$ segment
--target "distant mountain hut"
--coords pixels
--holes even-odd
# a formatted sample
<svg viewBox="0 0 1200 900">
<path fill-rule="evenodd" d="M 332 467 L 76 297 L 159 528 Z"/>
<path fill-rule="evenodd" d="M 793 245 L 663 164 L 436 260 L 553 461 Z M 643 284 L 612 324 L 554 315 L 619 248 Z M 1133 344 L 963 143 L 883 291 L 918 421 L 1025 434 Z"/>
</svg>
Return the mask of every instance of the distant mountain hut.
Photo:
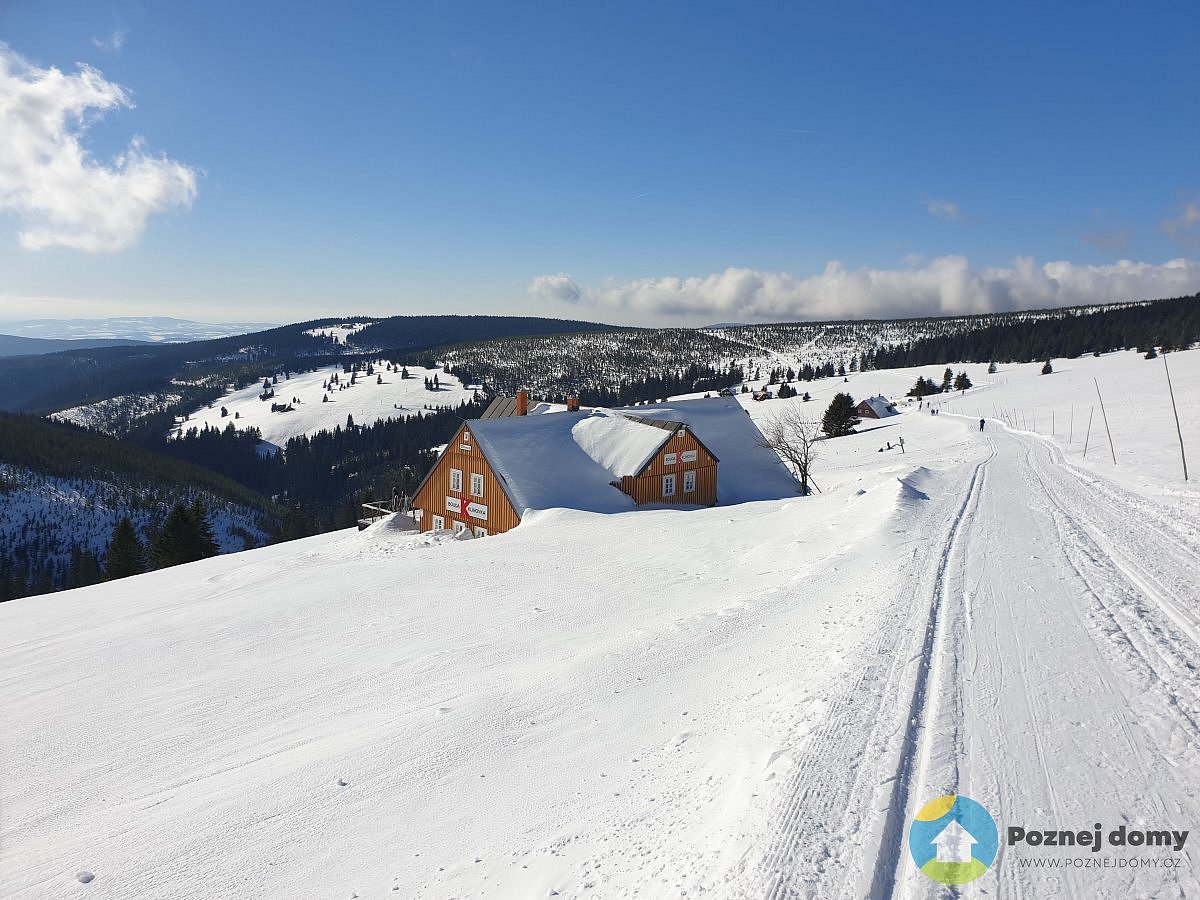
<svg viewBox="0 0 1200 900">
<path fill-rule="evenodd" d="M 645 506 L 711 506 L 717 503 L 795 495 L 797 484 L 775 454 L 757 445 L 760 433 L 736 399 L 720 397 L 618 409 L 582 409 L 572 397 L 565 411 L 542 403 L 531 413 L 526 392 L 519 392 L 516 398 L 497 398 L 480 419 L 463 423 L 413 497 L 413 515 L 422 531 L 449 529 L 485 537 L 515 528 L 528 510 L 564 507 L 604 513 L 622 512 Z M 718 486 L 718 465 L 730 473 Z"/>
<path fill-rule="evenodd" d="M 862 400 L 856 407 L 856 414 L 861 418 L 881 419 L 899 414 L 895 404 L 882 395 L 879 395 Z"/>
</svg>

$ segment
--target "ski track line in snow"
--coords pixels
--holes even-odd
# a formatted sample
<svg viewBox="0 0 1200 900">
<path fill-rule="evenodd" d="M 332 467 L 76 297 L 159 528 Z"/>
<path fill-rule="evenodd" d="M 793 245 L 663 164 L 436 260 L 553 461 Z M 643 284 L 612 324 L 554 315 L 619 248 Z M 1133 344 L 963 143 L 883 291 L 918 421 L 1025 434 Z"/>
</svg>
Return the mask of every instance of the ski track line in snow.
<svg viewBox="0 0 1200 900">
<path fill-rule="evenodd" d="M 908 799 L 911 763 L 919 734 L 927 725 L 928 676 L 939 642 L 938 616 L 945 592 L 944 579 L 955 540 L 977 499 L 988 457 L 976 464 L 967 493 L 941 540 L 929 546 L 940 547 L 930 576 L 929 563 L 908 562 L 911 578 L 897 578 L 897 583 L 917 582 L 908 609 L 915 622 L 885 624 L 858 658 L 866 660 L 857 677 L 831 700 L 829 718 L 813 731 L 777 805 L 776 824 L 770 845 L 757 868 L 767 900 L 788 900 L 799 897 L 857 897 L 862 889 L 858 872 L 865 861 L 878 856 L 870 896 L 880 896 L 894 881 L 900 845 Z M 891 784 L 879 846 L 864 846 L 864 831 L 871 831 L 871 822 L 860 821 L 876 806 L 872 795 Z M 850 779 L 842 766 L 860 757 L 866 761 L 856 766 Z M 934 598 L 933 603 L 920 603 L 921 596 Z M 867 833 L 865 843 L 874 844 L 874 836 Z M 894 744 L 902 733 L 900 750 Z M 857 723 L 872 723 L 864 730 Z M 884 761 L 883 768 L 869 761 Z M 897 698 L 911 696 L 907 704 Z"/>
<path fill-rule="evenodd" d="M 1118 536 L 1172 584 L 1194 569 L 1191 550 L 1171 540 L 1165 553 L 1154 521 L 1132 521 L 1120 502 L 1097 503 L 1086 487 L 1075 491 L 1078 473 L 1041 451 L 1033 437 L 1010 433 L 1022 488 L 1015 496 L 1027 498 L 1031 526 L 1043 521 L 1050 531 L 1031 542 L 1038 570 L 1068 574 L 1077 587 L 1044 598 L 1067 604 L 1056 614 L 1035 600 L 1040 587 L 1020 577 L 1016 597 L 997 600 L 993 587 L 1011 583 L 1018 557 L 1001 557 L 1006 569 L 996 577 L 990 547 L 1004 547 L 1003 534 L 986 532 L 1007 520 L 982 515 L 968 532 L 962 550 L 965 580 L 961 618 L 953 604 L 943 608 L 953 634 L 959 637 L 947 666 L 963 665 L 970 676 L 929 690 L 955 718 L 925 730 L 922 753 L 963 727 L 968 741 L 934 758 L 983 777 L 979 788 L 1000 814 L 1032 811 L 1065 822 L 1078 809 L 1081 785 L 1073 785 L 1060 757 L 1065 749 L 1088 746 L 1070 731 L 1082 722 L 1063 720 L 1061 697 L 1104 699 L 1095 711 L 1107 713 L 1102 720 L 1081 720 L 1112 729 L 1096 775 L 1107 770 L 1109 779 L 1096 789 L 1144 777 L 1163 761 L 1175 768 L 1196 746 L 1194 640 L 1171 629 L 1172 610 L 1186 618 L 1186 607 L 1172 599 L 1172 590 L 1127 570 L 1125 554 L 1108 552 Z M 1128 881 L 1114 894 L 1072 872 L 1056 875 L 1006 867 L 1002 858 L 998 864 L 1010 874 L 995 884 L 996 897 L 1064 897 L 1127 896 L 1139 889 Z M 1046 642 L 1013 641 L 1013 636 L 1042 634 L 1045 614 L 1067 624 L 1054 633 L 1055 640 L 1081 632 L 1084 644 L 1058 644 L 1065 655 L 1058 657 Z M 1152 819 L 1164 821 L 1188 812 L 1156 790 L 1151 779 L 1139 794 Z M 959 889 L 941 888 L 912 877 L 892 893 L 960 896 Z M 1149 713 L 1148 732 L 1170 735 L 1162 757 L 1147 752 L 1147 734 L 1134 731 Z M 973 610 L 981 583 L 985 590 L 979 606 L 990 631 L 974 636 Z M 1131 712 L 1130 687 L 1152 701 L 1141 713 Z M 994 745 L 1006 722 L 1010 723 L 1012 746 Z M 1182 898 L 1185 887 L 1173 878 L 1159 886 Z M 1067 735 L 1041 729 L 1037 723 L 1056 722 L 1068 727 Z M 1074 667 L 1075 658 L 1108 662 L 1106 667 Z M 1010 787 L 1001 797 L 987 797 L 999 783 Z M 1068 778 L 1066 803 L 1058 797 L 1063 775 Z M 1001 711 L 1000 700 L 1007 693 L 1009 706 Z M 1004 482 L 1006 491 L 1017 489 L 1017 482 Z M 1015 754 L 1023 737 L 1028 750 Z"/>
<path fill-rule="evenodd" d="M 1163 583 L 1172 571 L 1193 574 L 1200 565 L 1200 560 L 1188 542 L 1200 544 L 1200 531 L 1194 523 L 1162 516 L 1153 505 L 1130 493 L 1100 482 L 1087 480 L 1074 468 L 1065 464 L 1060 450 L 1052 445 L 1049 459 L 1074 476 L 1074 486 L 1086 499 L 1070 516 L 1096 547 L 1103 552 L 1134 586 L 1145 592 L 1193 643 L 1200 647 L 1200 615 L 1197 610 L 1175 600 L 1171 588 Z M 1105 524 L 1121 529 L 1123 541 L 1110 540 Z M 1122 544 L 1150 550 L 1134 556 L 1124 549 Z M 1170 555 L 1176 557 L 1174 566 L 1163 567 L 1159 561 Z M 1056 504 L 1065 516 L 1068 512 L 1060 495 L 1055 495 Z M 1190 577 L 1186 583 L 1174 587 L 1196 590 Z M 1130 541 L 1130 532 L 1137 534 L 1138 541 Z M 1109 519 L 1104 524 L 1097 521 L 1103 516 Z M 1134 508 L 1138 512 L 1136 517 L 1129 515 Z"/>
<path fill-rule="evenodd" d="M 950 652 L 947 621 L 953 601 L 950 586 L 952 564 L 957 556 L 963 531 L 975 518 L 986 479 L 988 465 L 997 453 L 989 439 L 989 454 L 976 465 L 965 499 L 950 526 L 936 570 L 922 663 L 913 691 L 909 724 L 900 753 L 900 760 L 869 895 L 873 897 L 907 896 L 907 881 L 903 876 L 911 865 L 904 837 L 909 807 L 943 795 L 957 792 L 960 780 L 962 710 L 958 690 L 952 692 L 957 703 L 949 727 L 947 753 L 950 771 L 939 772 L 947 780 L 932 786 L 933 745 L 938 739 L 938 722 L 941 712 L 939 699 L 957 679 L 945 670 L 952 667 L 957 674 L 958 652 Z"/>
<path fill-rule="evenodd" d="M 1050 502 L 1055 524 L 1062 539 L 1061 544 L 1072 567 L 1087 587 L 1096 606 L 1096 618 L 1110 625 L 1099 629 L 1109 637 L 1109 646 L 1117 650 L 1148 688 L 1161 696 L 1178 715 L 1193 740 L 1200 736 L 1200 690 L 1194 658 L 1198 646 L 1195 633 L 1182 619 L 1183 612 L 1147 574 L 1134 575 L 1130 562 L 1123 562 L 1102 546 L 1095 533 L 1068 510 L 1062 498 L 1051 489 L 1049 482 L 1032 461 L 1033 452 L 1030 448 L 1030 469 L 1036 476 Z M 1181 702 L 1179 692 L 1168 687 L 1180 681 L 1191 688 L 1192 695 Z M 1120 525 L 1127 537 L 1136 532 L 1136 524 L 1123 516 Z M 1184 631 L 1184 635 L 1172 634 L 1167 621 L 1156 621 L 1155 612 Z"/>
</svg>

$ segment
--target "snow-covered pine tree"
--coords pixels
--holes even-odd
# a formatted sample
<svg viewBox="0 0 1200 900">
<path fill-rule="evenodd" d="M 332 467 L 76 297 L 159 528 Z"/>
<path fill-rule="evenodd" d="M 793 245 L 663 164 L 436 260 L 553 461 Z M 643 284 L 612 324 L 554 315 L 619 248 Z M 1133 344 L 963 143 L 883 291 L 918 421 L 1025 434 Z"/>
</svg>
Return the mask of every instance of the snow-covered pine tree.
<svg viewBox="0 0 1200 900">
<path fill-rule="evenodd" d="M 844 436 L 853 433 L 854 428 L 861 422 L 856 413 L 856 406 L 851 395 L 846 393 L 838 393 L 833 398 L 822 419 L 822 431 L 830 437 Z"/>
</svg>

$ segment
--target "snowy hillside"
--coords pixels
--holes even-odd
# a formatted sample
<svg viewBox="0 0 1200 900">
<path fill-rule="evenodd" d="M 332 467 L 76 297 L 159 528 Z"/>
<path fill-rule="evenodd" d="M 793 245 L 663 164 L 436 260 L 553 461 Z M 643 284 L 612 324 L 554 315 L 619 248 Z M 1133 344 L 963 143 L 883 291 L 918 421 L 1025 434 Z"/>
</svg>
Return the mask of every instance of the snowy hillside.
<svg viewBox="0 0 1200 900">
<path fill-rule="evenodd" d="M 1189 897 L 1200 891 L 1198 847 L 1105 848 L 1095 858 L 1176 861 L 1180 865 L 1095 870 L 1036 868 L 1030 861 L 1080 855 L 1046 847 L 1001 847 L 997 864 L 971 887 L 952 894 L 919 874 L 907 850 L 908 822 L 926 802 L 952 791 L 976 798 L 1003 827 L 1189 829 L 1200 819 L 1200 677 L 1195 666 L 1200 623 L 1194 564 L 1200 549 L 1200 489 L 1181 479 L 1161 361 L 1124 353 L 1037 366 L 966 367 L 978 387 L 888 420 L 863 422 L 857 435 L 819 443 L 816 496 L 686 511 L 657 509 L 605 515 L 557 509 L 532 514 L 512 533 L 474 541 L 405 533 L 394 520 L 0 607 L 0 679 L 6 686 L 0 751 L 12 764 L 0 776 L 0 897 L 419 897 Z M 941 381 L 940 366 L 811 382 L 815 419 L 836 390 L 901 397 L 920 373 Z M 1200 351 L 1170 354 L 1184 442 L 1200 449 Z M 1085 460 L 1080 429 L 1099 380 L 1118 456 L 1114 467 L 1096 414 Z M 757 420 L 801 399 L 756 403 L 740 397 Z M 903 433 L 907 452 L 883 449 Z"/>
<path fill-rule="evenodd" d="M 275 396 L 261 399 L 265 391 L 261 382 L 238 391 L 232 391 L 209 406 L 196 410 L 177 426 L 176 432 L 209 427 L 223 429 L 232 422 L 237 429 L 258 428 L 264 441 L 277 447 L 283 447 L 291 437 L 345 426 L 349 415 L 359 425 L 390 418 L 397 419 L 421 414 L 429 407 L 454 408 L 474 397 L 476 391 L 465 388 L 456 377 L 436 368 L 410 367 L 406 380 L 399 365 L 389 372 L 390 361 L 383 360 L 375 363 L 371 374 L 361 371 L 355 373 L 353 381 L 340 365 L 276 377 L 272 389 Z M 436 390 L 426 389 L 425 380 L 436 376 L 440 385 Z M 292 407 L 285 411 L 271 411 L 273 407 Z"/>
<path fill-rule="evenodd" d="M 351 321 L 339 324 L 309 329 L 305 330 L 305 334 L 316 337 L 327 337 L 332 339 L 334 343 L 346 345 L 348 336 L 358 333 L 372 323 Z"/>
<path fill-rule="evenodd" d="M 36 583 L 42 571 L 52 585 L 62 585 L 74 552 L 88 552 L 102 564 L 117 521 L 127 514 L 143 537 L 162 524 L 175 502 L 190 502 L 191 491 L 135 483 L 114 475 L 104 479 L 61 478 L 35 472 L 27 468 L 0 464 L 0 577 L 17 576 L 22 584 Z M 266 545 L 268 537 L 258 512 L 197 490 L 206 505 L 216 540 L 223 554 Z"/>
<path fill-rule="evenodd" d="M 119 396 L 94 403 L 65 409 L 47 416 L 52 420 L 68 422 L 116 436 L 126 433 L 141 420 L 154 413 L 168 409 L 182 399 L 182 395 L 168 392 L 151 392 Z"/>
</svg>

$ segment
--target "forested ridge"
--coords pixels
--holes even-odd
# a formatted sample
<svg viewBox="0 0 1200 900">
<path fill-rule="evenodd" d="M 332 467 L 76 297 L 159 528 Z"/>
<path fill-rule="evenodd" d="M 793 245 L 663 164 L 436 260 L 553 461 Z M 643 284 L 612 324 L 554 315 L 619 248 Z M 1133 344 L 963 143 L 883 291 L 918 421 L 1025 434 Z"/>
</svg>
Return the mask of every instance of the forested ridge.
<svg viewBox="0 0 1200 900">
<path fill-rule="evenodd" d="M 354 524 L 362 501 L 389 497 L 392 488 L 411 493 L 460 422 L 478 416 L 491 395 L 527 388 L 536 400 L 559 400 L 574 394 L 586 405 L 620 406 L 740 386 L 745 380 L 771 384 L 805 381 L 855 370 L 969 362 L 1029 362 L 1130 348 L 1183 349 L 1200 338 L 1200 295 L 1112 306 L 931 319 L 744 325 L 705 329 L 615 329 L 591 323 L 505 317 L 399 317 L 379 321 L 354 317 L 322 319 L 252 335 L 164 347 L 110 348 L 0 360 L 0 376 L 9 375 L 8 401 L 35 406 L 60 390 L 109 396 L 88 421 L 124 435 L 123 440 L 88 429 L 0 411 L 0 494 L 34 505 L 32 498 L 63 494 L 63 503 L 132 511 L 136 533 L 149 547 L 173 503 L 200 496 L 222 516 L 226 549 L 242 534 L 247 544 L 310 535 Z M 291 439 L 279 453 L 265 453 L 256 430 L 183 428 L 176 440 L 165 436 L 186 415 L 237 387 L 337 362 L 350 369 L 385 357 L 413 366 L 438 366 L 466 383 L 483 385 L 475 400 L 453 409 L 426 408 L 420 416 L 344 424 Z M 4 590 L 9 596 L 83 583 L 105 561 L 94 515 L 86 542 L 55 534 L 55 529 L 84 528 L 79 517 L 51 515 L 43 508 L 22 524 L 14 519 L 5 535 Z M 363 327 L 339 340 L 320 331 L 347 323 Z M 244 522 L 232 510 L 246 510 L 262 528 L 257 538 Z M 474 332 L 493 335 L 486 340 L 431 344 Z M 142 393 L 109 391 L 135 383 Z"/>
</svg>

